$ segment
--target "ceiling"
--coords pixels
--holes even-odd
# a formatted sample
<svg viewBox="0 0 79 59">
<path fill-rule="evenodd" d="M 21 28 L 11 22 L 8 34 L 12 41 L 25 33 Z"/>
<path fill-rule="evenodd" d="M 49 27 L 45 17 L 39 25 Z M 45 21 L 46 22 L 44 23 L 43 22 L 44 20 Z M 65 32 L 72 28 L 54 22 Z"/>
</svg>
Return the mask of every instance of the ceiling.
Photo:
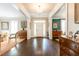
<svg viewBox="0 0 79 59">
<path fill-rule="evenodd" d="M 21 12 L 14 8 L 12 3 L 0 3 L 0 17 L 24 17 L 24 16 Z"/>
<path fill-rule="evenodd" d="M 18 6 L 18 7 L 22 8 L 19 6 L 23 6 L 25 10 L 29 13 L 31 17 L 42 17 L 40 16 L 45 17 L 47 17 L 52 10 L 56 5 L 55 3 L 21 3 L 17 4 Z"/>
</svg>

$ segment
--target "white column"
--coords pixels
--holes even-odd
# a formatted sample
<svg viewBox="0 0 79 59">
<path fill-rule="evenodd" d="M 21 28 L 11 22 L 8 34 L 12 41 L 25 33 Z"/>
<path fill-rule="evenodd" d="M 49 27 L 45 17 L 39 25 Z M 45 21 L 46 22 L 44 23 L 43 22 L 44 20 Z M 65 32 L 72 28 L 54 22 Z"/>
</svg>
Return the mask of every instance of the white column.
<svg viewBox="0 0 79 59">
<path fill-rule="evenodd" d="M 30 25 L 30 19 L 27 19 L 27 40 L 31 38 L 31 33 L 30 30 L 31 32 Z"/>
<path fill-rule="evenodd" d="M 53 19 L 49 18 L 49 39 L 53 39 L 52 36 L 52 20 Z"/>
</svg>

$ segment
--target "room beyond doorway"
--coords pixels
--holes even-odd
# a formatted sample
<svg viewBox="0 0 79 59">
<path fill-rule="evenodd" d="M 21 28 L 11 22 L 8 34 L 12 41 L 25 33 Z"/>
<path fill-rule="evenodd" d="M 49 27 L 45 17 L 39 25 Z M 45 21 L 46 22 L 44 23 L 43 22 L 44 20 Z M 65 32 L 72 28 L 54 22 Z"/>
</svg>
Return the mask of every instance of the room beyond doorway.
<svg viewBox="0 0 79 59">
<path fill-rule="evenodd" d="M 33 23 L 33 37 L 47 37 L 46 26 L 46 21 L 44 20 L 34 20 Z"/>
</svg>

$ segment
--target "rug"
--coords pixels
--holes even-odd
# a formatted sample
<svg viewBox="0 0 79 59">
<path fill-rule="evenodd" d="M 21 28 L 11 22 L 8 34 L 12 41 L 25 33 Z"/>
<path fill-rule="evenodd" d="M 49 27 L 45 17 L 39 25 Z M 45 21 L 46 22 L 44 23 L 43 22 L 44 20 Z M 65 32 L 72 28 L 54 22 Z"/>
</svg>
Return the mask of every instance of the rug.
<svg viewBox="0 0 79 59">
<path fill-rule="evenodd" d="M 12 39 L 12 40 L 9 41 L 11 42 L 3 41 L 5 42 L 1 42 L 0 55 L 0 56 L 7 52 L 8 51 L 16 45 L 15 40 L 16 39 Z M 23 39 L 19 39 L 21 40 L 17 40 L 17 43 L 20 43 L 25 40 Z"/>
</svg>

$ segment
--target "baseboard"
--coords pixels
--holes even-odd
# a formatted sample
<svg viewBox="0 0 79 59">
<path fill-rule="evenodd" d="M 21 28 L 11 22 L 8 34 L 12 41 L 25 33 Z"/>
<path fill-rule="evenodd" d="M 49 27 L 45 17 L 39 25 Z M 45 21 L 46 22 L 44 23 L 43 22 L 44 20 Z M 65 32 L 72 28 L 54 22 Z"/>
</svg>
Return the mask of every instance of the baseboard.
<svg viewBox="0 0 79 59">
<path fill-rule="evenodd" d="M 49 37 L 44 37 L 38 36 L 40 37 L 31 37 L 31 39 L 38 38 L 48 38 L 49 40 Z"/>
</svg>

